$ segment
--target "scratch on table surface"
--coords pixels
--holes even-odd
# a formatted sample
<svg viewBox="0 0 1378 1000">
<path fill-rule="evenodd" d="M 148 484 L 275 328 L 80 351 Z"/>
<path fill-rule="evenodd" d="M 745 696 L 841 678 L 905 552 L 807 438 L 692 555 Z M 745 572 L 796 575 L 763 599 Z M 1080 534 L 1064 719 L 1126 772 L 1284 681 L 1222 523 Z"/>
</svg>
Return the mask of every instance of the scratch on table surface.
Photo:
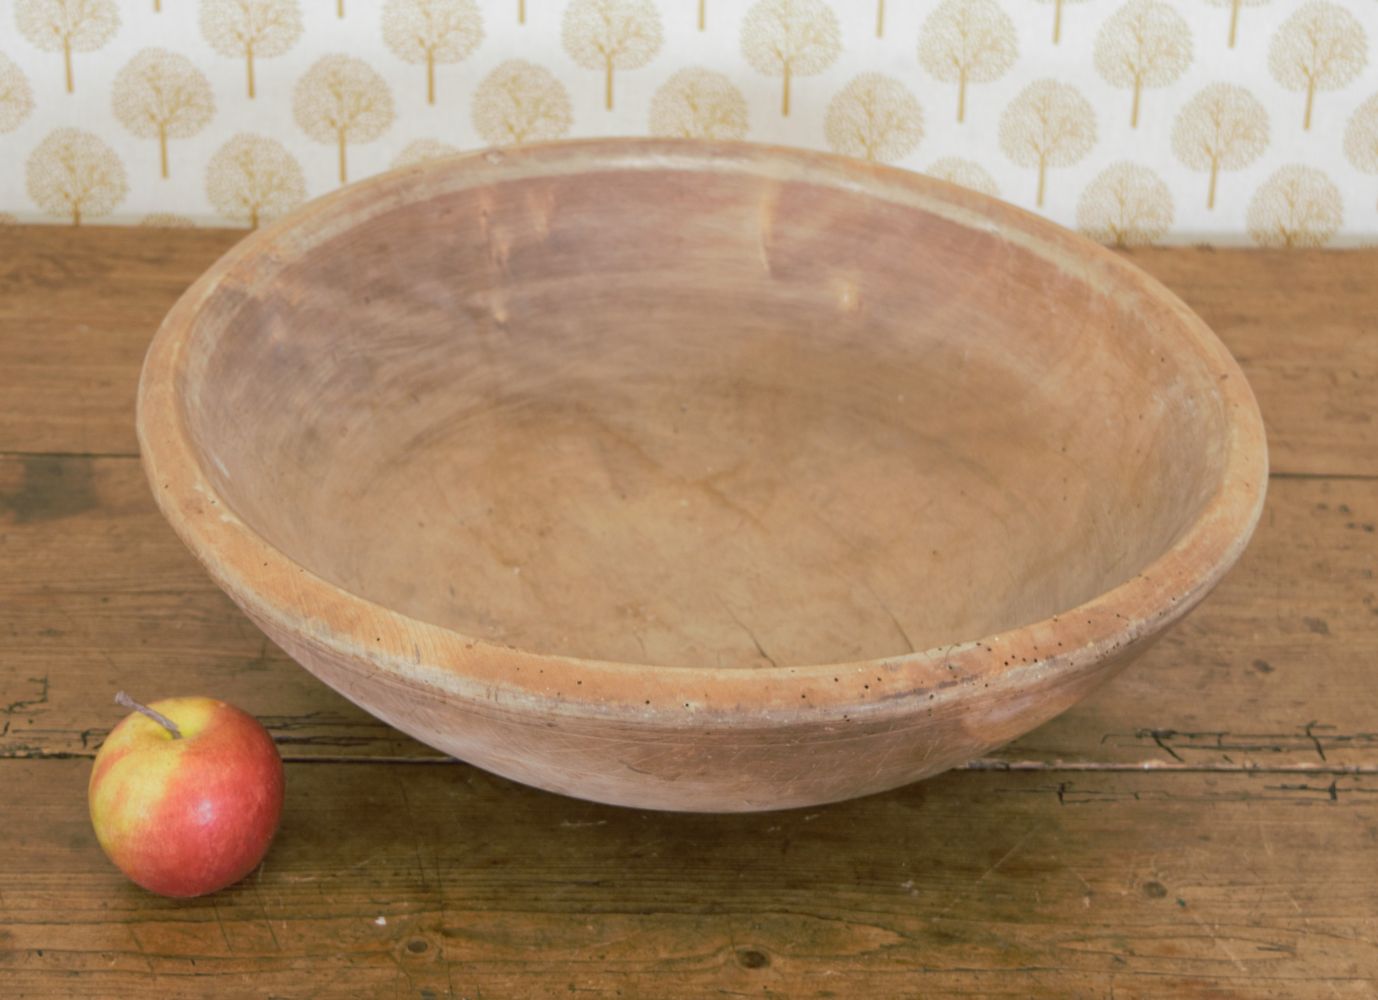
<svg viewBox="0 0 1378 1000">
<path fill-rule="evenodd" d="M 386 849 L 371 853 L 366 857 L 336 872 L 330 873 L 329 877 L 333 878 L 340 874 L 348 874 L 368 865 L 389 853 Z M 320 873 L 300 875 L 284 873 L 274 877 L 281 882 L 293 884 L 314 883 L 319 881 L 322 877 Z"/>
<path fill-rule="evenodd" d="M 1248 974 L 1248 969 L 1238 958 L 1224 941 L 1218 935 L 1218 925 L 1209 925 L 1196 914 L 1188 909 L 1188 913 L 1196 924 L 1209 935 L 1212 941 L 1229 959 L 1241 973 Z"/>
<path fill-rule="evenodd" d="M 413 993 L 417 992 L 416 984 L 410 971 L 393 950 L 388 949 L 387 953 L 396 967 L 406 979 L 408 986 Z"/>
<path fill-rule="evenodd" d="M 1078 870 L 1070 866 L 1066 869 L 1071 872 L 1076 879 L 1081 882 L 1086 891 L 1085 893 L 1086 897 L 1090 897 L 1093 891 L 1091 886 Z"/>
<path fill-rule="evenodd" d="M 225 945 L 227 954 L 233 954 L 234 950 L 229 939 L 216 903 L 213 897 L 210 901 L 214 917 Z"/>
<path fill-rule="evenodd" d="M 282 949 L 279 941 L 273 928 L 271 920 L 268 915 L 259 890 L 257 880 L 250 883 L 251 890 L 258 905 L 261 916 L 276 950 L 280 952 Z"/>
<path fill-rule="evenodd" d="M 1012 858 L 1040 828 L 1042 824 L 1037 824 L 1032 827 L 1003 855 L 985 870 L 981 874 L 972 884 L 972 888 L 977 887 Z M 956 906 L 960 899 L 954 897 L 933 919 L 940 919 Z"/>
<path fill-rule="evenodd" d="M 1032 827 L 998 860 L 983 872 L 975 884 L 979 884 L 1001 867 L 1022 848 L 1025 844 L 1040 827 L 1036 826 Z"/>
<path fill-rule="evenodd" d="M 1307 933 L 1314 933 L 1308 916 L 1305 911 L 1297 901 L 1289 888 L 1284 887 L 1284 892 L 1289 902 L 1299 915 L 1304 927 L 1307 929 Z M 1293 953 L 1295 956 L 1295 947 Z"/>
<path fill-rule="evenodd" d="M 138 935 L 136 928 L 132 925 L 127 925 L 131 938 L 134 942 L 137 950 L 144 960 L 150 975 L 156 975 L 151 959 Z"/>
<path fill-rule="evenodd" d="M 402 799 L 409 828 L 412 832 L 413 849 L 417 866 L 419 880 L 423 891 L 430 891 L 431 887 L 427 874 L 421 849 L 421 839 L 417 827 L 415 816 L 405 787 L 405 783 L 400 775 L 396 775 L 399 793 Z"/>
<path fill-rule="evenodd" d="M 353 967 L 350 963 L 335 970 L 324 982 L 318 976 L 313 983 L 311 992 L 306 995 L 306 1000 L 315 1000 L 320 997 L 333 997 L 338 995 L 336 987 L 340 979 L 350 973 Z"/>
</svg>

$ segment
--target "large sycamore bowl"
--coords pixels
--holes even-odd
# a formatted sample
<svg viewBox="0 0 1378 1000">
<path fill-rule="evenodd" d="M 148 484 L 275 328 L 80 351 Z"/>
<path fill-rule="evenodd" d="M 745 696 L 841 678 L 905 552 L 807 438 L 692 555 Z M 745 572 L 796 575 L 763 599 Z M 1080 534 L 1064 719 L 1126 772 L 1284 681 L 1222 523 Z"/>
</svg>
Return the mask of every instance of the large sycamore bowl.
<svg viewBox="0 0 1378 1000">
<path fill-rule="evenodd" d="M 604 802 L 673 810 L 758 810 L 817 804 L 889 789 L 972 759 L 1054 717 L 1130 661 L 1199 602 L 1241 554 L 1260 513 L 1268 469 L 1263 425 L 1248 384 L 1222 344 L 1176 297 L 1121 257 L 1004 203 L 903 171 L 818 154 L 742 144 L 607 139 L 480 153 L 407 168 L 344 189 L 244 239 L 187 292 L 163 323 L 145 361 L 137 413 L 144 465 L 165 516 L 221 587 L 280 646 L 320 679 L 385 722 L 467 762 L 542 788 Z"/>
</svg>

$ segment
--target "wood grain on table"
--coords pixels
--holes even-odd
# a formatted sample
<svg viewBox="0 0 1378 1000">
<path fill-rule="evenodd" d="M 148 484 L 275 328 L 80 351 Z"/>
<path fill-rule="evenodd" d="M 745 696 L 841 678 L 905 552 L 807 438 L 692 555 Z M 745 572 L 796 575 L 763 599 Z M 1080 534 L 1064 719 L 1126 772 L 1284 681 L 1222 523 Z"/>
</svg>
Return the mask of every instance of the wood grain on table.
<svg viewBox="0 0 1378 1000">
<path fill-rule="evenodd" d="M 1378 316 L 1378 252 L 1149 250 L 1130 257 L 1173 288 L 1219 332 L 1249 374 L 1268 424 L 1274 472 L 1262 525 L 1242 563 L 1192 617 L 1130 669 L 1067 714 L 969 768 L 884 795 L 814 810 L 746 816 L 691 816 L 613 809 L 533 791 L 446 759 L 365 715 L 293 665 L 215 588 L 158 515 L 138 466 L 132 409 L 140 359 L 155 327 L 176 296 L 240 233 L 0 227 L 0 789 L 0 996 L 52 996 L 535 997 L 574 992 L 611 996 L 1373 996 L 1378 990 Z M 264 719 L 289 763 L 287 819 L 265 866 L 239 886 L 191 904 L 160 900 L 130 885 L 101 856 L 85 813 L 88 762 L 121 712 L 110 701 L 119 687 L 148 697 L 199 692 L 232 700 Z"/>
</svg>

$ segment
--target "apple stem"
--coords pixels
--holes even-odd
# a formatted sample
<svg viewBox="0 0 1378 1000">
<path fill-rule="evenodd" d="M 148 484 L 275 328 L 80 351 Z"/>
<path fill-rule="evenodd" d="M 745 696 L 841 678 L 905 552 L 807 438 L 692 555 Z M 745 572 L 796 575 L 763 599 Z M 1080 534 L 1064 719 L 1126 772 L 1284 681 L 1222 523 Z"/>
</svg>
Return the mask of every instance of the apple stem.
<svg viewBox="0 0 1378 1000">
<path fill-rule="evenodd" d="M 124 707 L 132 709 L 145 715 L 164 727 L 171 735 L 173 739 L 182 739 L 182 734 L 178 726 L 171 720 L 164 715 L 151 708 L 136 701 L 123 691 L 119 691 L 115 696 L 115 702 Z"/>
</svg>

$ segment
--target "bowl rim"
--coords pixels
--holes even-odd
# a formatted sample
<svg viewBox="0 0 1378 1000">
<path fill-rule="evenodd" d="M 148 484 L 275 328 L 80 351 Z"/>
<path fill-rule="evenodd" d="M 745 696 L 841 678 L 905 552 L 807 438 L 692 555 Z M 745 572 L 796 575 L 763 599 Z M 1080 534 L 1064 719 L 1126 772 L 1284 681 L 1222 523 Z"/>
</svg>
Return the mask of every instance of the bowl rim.
<svg viewBox="0 0 1378 1000">
<path fill-rule="evenodd" d="M 663 727 L 769 726 L 820 718 L 845 722 L 897 719 L 973 696 L 1015 694 L 1075 680 L 1118 652 L 1152 638 L 1196 605 L 1240 557 L 1260 517 L 1269 474 L 1263 418 L 1243 373 L 1221 341 L 1176 295 L 1123 257 L 1048 220 L 993 198 L 909 171 L 820 152 L 745 142 L 595 138 L 475 151 L 380 174 L 325 195 L 243 238 L 204 273 L 171 308 L 147 351 L 138 387 L 136 422 L 142 462 L 161 512 L 212 577 L 256 622 L 347 665 L 361 662 L 388 681 L 447 695 L 508 718 L 531 714 L 641 720 Z M 592 170 L 676 169 L 743 172 L 774 180 L 818 183 L 912 206 L 994 232 L 1086 277 L 1095 268 L 1117 293 L 1152 300 L 1170 312 L 1183 343 L 1214 377 L 1227 428 L 1223 469 L 1216 489 L 1178 540 L 1137 575 L 1067 611 L 993 635 L 891 656 L 842 663 L 734 668 L 637 664 L 534 652 L 492 642 L 407 616 L 326 581 L 286 555 L 238 518 L 212 485 L 185 422 L 178 385 L 203 307 L 227 286 L 242 295 L 271 280 L 279 269 L 311 246 L 416 197 L 514 180 Z"/>
</svg>

